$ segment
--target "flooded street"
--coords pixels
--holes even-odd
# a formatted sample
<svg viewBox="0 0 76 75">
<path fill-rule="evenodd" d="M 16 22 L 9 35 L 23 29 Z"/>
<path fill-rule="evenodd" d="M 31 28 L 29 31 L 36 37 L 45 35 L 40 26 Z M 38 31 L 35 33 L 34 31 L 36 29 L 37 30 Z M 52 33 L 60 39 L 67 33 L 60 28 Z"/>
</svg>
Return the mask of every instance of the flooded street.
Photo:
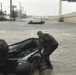
<svg viewBox="0 0 76 75">
<path fill-rule="evenodd" d="M 76 26 L 75 24 L 65 23 L 61 22 L 61 23 L 55 21 L 47 20 L 46 19 L 45 24 L 41 25 L 32 25 L 28 24 L 28 22 L 27 21 L 23 22 L 0 22 L 0 39 L 5 39 L 8 44 L 10 45 L 10 44 L 18 42 L 24 40 L 28 38 L 37 37 L 37 31 L 42 30 L 44 32 L 49 33 L 54 36 L 59 43 L 59 47 L 54 51 L 52 55 L 50 55 L 50 59 L 53 66 L 53 70 L 46 70 L 47 75 L 76 75 Z M 38 75 L 38 71 L 36 71 L 35 74 L 32 75 Z"/>
</svg>

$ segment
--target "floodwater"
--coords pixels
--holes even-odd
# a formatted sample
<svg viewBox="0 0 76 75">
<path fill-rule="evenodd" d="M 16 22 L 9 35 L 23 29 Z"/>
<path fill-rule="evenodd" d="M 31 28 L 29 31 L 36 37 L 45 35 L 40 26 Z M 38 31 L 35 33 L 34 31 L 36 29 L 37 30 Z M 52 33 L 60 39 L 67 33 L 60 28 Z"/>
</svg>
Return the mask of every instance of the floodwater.
<svg viewBox="0 0 76 75">
<path fill-rule="evenodd" d="M 0 39 L 5 39 L 8 44 L 10 44 L 18 42 L 24 40 L 28 38 L 35 37 L 37 37 L 36 33 L 38 30 L 42 30 L 44 32 L 49 33 L 54 36 L 59 43 L 59 47 L 54 51 L 52 55 L 50 55 L 50 60 L 53 66 L 53 70 L 46 70 L 47 75 L 76 75 L 76 26 L 75 24 L 65 23 L 61 23 L 63 22 L 59 23 L 54 21 L 48 20 L 46 20 L 45 24 L 41 25 L 28 25 L 26 21 L 24 22 L 0 22 Z M 37 71 L 32 75 L 38 75 L 38 71 Z"/>
</svg>

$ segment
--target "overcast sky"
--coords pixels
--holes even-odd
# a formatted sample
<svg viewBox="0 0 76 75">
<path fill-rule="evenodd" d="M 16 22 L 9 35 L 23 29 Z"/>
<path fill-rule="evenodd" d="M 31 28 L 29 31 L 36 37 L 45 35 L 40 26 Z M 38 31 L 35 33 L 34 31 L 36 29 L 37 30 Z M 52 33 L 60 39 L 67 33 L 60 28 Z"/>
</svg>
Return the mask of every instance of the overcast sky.
<svg viewBox="0 0 76 75">
<path fill-rule="evenodd" d="M 29 15 L 43 16 L 47 16 L 58 15 L 59 13 L 59 0 L 11 0 L 13 1 L 13 5 L 16 5 L 18 10 L 19 8 L 19 3 L 21 2 L 22 7 L 24 7 L 24 13 L 26 10 L 26 14 Z M 76 12 L 76 2 L 70 2 L 68 3 L 67 1 L 63 1 L 65 2 L 62 2 L 62 13 L 65 14 L 73 12 Z M 10 4 L 10 0 L 0 0 L 1 3 L 2 1 L 3 11 L 5 11 L 6 10 L 8 14 L 10 11 L 10 6 L 9 8 Z M 0 7 L 0 9 L 1 9 L 1 8 Z"/>
</svg>

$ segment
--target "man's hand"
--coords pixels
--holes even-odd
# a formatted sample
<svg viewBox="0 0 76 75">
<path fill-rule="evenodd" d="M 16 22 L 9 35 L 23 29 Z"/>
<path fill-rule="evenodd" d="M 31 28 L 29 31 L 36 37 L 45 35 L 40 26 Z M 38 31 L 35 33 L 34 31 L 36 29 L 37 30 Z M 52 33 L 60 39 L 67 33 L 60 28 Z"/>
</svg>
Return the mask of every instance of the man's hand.
<svg viewBox="0 0 76 75">
<path fill-rule="evenodd" d="M 37 56 L 41 57 L 41 54 L 37 54 Z"/>
</svg>

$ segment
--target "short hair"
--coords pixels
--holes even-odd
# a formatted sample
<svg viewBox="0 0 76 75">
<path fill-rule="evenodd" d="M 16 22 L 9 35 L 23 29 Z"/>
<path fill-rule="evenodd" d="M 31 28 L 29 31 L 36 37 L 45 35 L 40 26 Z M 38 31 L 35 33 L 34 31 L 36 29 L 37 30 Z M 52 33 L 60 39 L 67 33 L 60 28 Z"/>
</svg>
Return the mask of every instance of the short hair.
<svg viewBox="0 0 76 75">
<path fill-rule="evenodd" d="M 37 34 L 38 35 L 42 35 L 45 34 L 41 31 L 38 31 Z"/>
</svg>

